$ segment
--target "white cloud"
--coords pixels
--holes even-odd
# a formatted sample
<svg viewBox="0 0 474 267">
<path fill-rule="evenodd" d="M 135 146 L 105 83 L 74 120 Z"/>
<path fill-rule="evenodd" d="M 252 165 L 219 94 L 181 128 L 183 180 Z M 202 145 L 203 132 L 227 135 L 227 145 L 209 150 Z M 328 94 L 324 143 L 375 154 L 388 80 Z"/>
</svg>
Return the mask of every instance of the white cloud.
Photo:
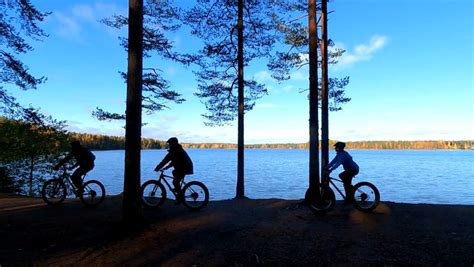
<svg viewBox="0 0 474 267">
<path fill-rule="evenodd" d="M 277 106 L 276 104 L 272 103 L 257 103 L 255 107 L 257 109 L 269 109 L 276 108 Z"/>
<path fill-rule="evenodd" d="M 124 122 L 120 121 L 121 122 L 100 122 L 96 121 L 92 123 L 85 123 L 76 121 L 68 120 L 67 122 L 68 126 L 66 128 L 68 131 L 73 132 L 85 133 L 96 134 L 108 135 L 119 136 L 124 136 L 125 132 L 124 126 Z"/>
<path fill-rule="evenodd" d="M 472 140 L 474 137 L 474 132 L 466 129 L 452 127 L 448 131 L 437 127 L 429 126 L 424 127 L 420 126 L 404 127 L 384 127 L 368 126 L 363 129 L 343 129 L 337 128 L 331 129 L 331 139 L 349 141 L 378 140 L 404 140 L 408 141 L 427 140 Z"/>
<path fill-rule="evenodd" d="M 296 90 L 297 88 L 295 86 L 291 85 L 286 85 L 281 89 L 285 92 L 291 92 Z"/>
<path fill-rule="evenodd" d="M 56 11 L 53 13 L 54 18 L 58 24 L 57 33 L 66 38 L 78 41 L 86 39 L 83 35 L 87 32 L 84 28 L 92 26 L 98 27 L 102 25 L 108 32 L 109 28 L 99 22 L 102 19 L 110 17 L 116 14 L 126 14 L 126 9 L 120 7 L 115 4 L 106 4 L 98 2 L 90 5 L 84 4 L 78 4 L 66 11 Z"/>
<path fill-rule="evenodd" d="M 360 61 L 367 61 L 371 59 L 376 52 L 386 46 L 388 42 L 388 37 L 377 35 L 373 35 L 367 43 L 358 45 L 355 47 L 353 51 L 346 50 L 346 52 L 338 59 L 338 63 L 334 68 L 340 68 L 349 67 Z M 335 45 L 341 48 L 345 45 L 339 44 Z"/>
<path fill-rule="evenodd" d="M 259 83 L 264 83 L 268 81 L 272 81 L 273 79 L 268 71 L 261 71 L 259 72 L 258 72 L 253 75 L 253 79 L 254 79 Z"/>
<path fill-rule="evenodd" d="M 72 39 L 78 39 L 80 35 L 81 29 L 81 27 L 77 20 L 73 18 L 67 16 L 60 12 L 56 12 L 55 17 L 58 22 L 58 27 L 57 31 L 59 35 Z"/>
<path fill-rule="evenodd" d="M 292 73 L 291 74 L 291 80 L 302 81 L 309 81 L 309 73 L 304 73 L 301 71 L 296 71 Z"/>
<path fill-rule="evenodd" d="M 299 55 L 303 62 L 309 62 L 309 54 L 307 53 L 300 53 Z"/>
<path fill-rule="evenodd" d="M 264 130 L 257 130 L 253 129 L 255 130 L 245 132 L 245 142 L 248 144 L 253 144 L 276 143 L 299 143 L 306 142 L 308 139 L 307 131 L 303 130 L 295 129 L 280 129 L 276 132 L 274 129 Z"/>
<path fill-rule="evenodd" d="M 174 125 L 166 126 L 162 127 L 144 127 L 142 132 L 142 136 L 150 138 L 155 138 L 161 140 L 165 140 L 172 136 L 177 136 L 180 142 L 187 143 L 212 143 L 216 142 L 232 143 L 236 143 L 237 139 L 236 128 L 235 126 L 209 127 L 204 127 L 196 128 L 191 130 L 187 129 Z"/>
<path fill-rule="evenodd" d="M 80 19 L 92 22 L 96 20 L 95 15 L 94 9 L 91 6 L 87 5 L 77 5 L 72 8 L 72 13 L 74 17 Z"/>
<path fill-rule="evenodd" d="M 169 76 L 174 76 L 177 72 L 176 68 L 172 66 L 168 66 L 170 67 L 167 67 L 165 73 Z"/>
</svg>

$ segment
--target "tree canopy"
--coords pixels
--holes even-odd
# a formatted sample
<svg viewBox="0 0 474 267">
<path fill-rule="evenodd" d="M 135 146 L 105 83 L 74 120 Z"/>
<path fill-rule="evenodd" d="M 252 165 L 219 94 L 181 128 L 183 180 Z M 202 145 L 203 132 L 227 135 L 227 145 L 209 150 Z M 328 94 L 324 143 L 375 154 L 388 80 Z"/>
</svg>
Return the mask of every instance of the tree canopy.
<svg viewBox="0 0 474 267">
<path fill-rule="evenodd" d="M 10 1 L 0 1 L 0 98 L 0 107 L 2 111 L 7 111 L 13 109 L 19 109 L 20 107 L 16 102 L 15 98 L 10 95 L 3 85 L 13 85 L 23 90 L 36 89 L 39 84 L 43 83 L 47 79 L 44 77 L 36 77 L 31 74 L 28 67 L 24 63 L 18 59 L 18 56 L 33 50 L 33 48 L 29 43 L 30 40 L 39 41 L 48 35 L 39 27 L 39 23 L 42 22 L 49 13 L 39 11 L 31 4 L 29 0 L 12 0 Z"/>
<path fill-rule="evenodd" d="M 182 26 L 179 19 L 180 9 L 172 5 L 174 0 L 163 0 L 159 1 L 147 1 L 143 13 L 144 20 L 143 31 L 143 54 L 146 59 L 156 55 L 164 59 L 188 65 L 195 59 L 195 55 L 183 54 L 174 51 L 173 42 L 169 37 L 169 34 L 177 31 Z M 142 108 L 146 114 L 150 114 L 168 107 L 168 102 L 181 103 L 185 101 L 181 94 L 171 88 L 170 82 L 164 78 L 159 67 L 155 66 L 148 66 L 146 60 L 143 69 L 143 85 Z M 118 29 L 128 27 L 129 21 L 127 16 L 121 15 L 115 15 L 111 17 L 103 19 L 101 22 L 110 27 Z M 125 115 L 106 111 L 101 108 L 97 108 L 92 115 L 101 120 L 125 119 Z M 119 37 L 121 45 L 128 52 L 128 38 L 124 37 Z M 125 72 L 120 72 L 121 77 L 127 82 L 127 76 Z"/>
<path fill-rule="evenodd" d="M 279 40 L 284 44 L 286 49 L 275 52 L 272 56 L 268 64 L 268 68 L 272 71 L 272 77 L 280 81 L 289 80 L 291 77 L 290 73 L 292 70 L 299 69 L 309 64 L 309 30 L 307 25 L 302 19 L 307 17 L 308 8 L 304 1 L 283 1 L 275 7 L 280 11 L 276 13 L 278 16 L 276 27 L 279 34 Z M 328 78 L 328 93 L 331 101 L 329 107 L 330 111 L 337 111 L 342 109 L 341 105 L 350 101 L 350 98 L 345 96 L 345 88 L 349 83 L 350 78 L 348 76 L 341 78 Z M 345 53 L 345 50 L 336 47 L 332 39 L 328 39 L 328 45 L 330 48 L 328 51 L 328 64 L 334 65 L 338 63 L 338 59 Z M 321 65 L 320 45 L 322 40 L 318 40 L 318 64 Z M 320 1 L 316 8 L 320 11 Z"/>
<path fill-rule="evenodd" d="M 54 120 L 51 116 L 46 116 L 40 113 L 39 110 L 31 108 L 25 108 L 21 119 L 10 119 L 0 116 L 0 167 L 4 169 L 9 177 L 13 178 L 14 184 L 16 191 L 34 195 L 38 193 L 40 188 L 40 183 L 49 172 L 56 162 L 59 155 L 68 148 L 68 137 L 64 128 L 66 122 Z"/>
<path fill-rule="evenodd" d="M 238 17 L 238 6 L 236 0 L 198 0 L 196 5 L 185 12 L 184 22 L 192 28 L 191 33 L 204 42 L 203 47 L 199 50 L 200 58 L 198 64 L 201 68 L 196 72 L 198 83 L 198 97 L 202 98 L 208 113 L 203 115 L 207 125 L 220 125 L 227 124 L 236 118 L 238 110 L 237 84 L 238 80 L 238 44 L 239 40 L 237 27 Z M 273 12 L 270 1 L 248 0 L 243 2 L 243 67 L 248 66 L 251 61 L 255 59 L 268 56 L 275 42 L 275 37 L 273 33 Z M 244 78 L 244 111 L 252 110 L 256 100 L 268 93 L 265 86 L 252 79 Z"/>
</svg>

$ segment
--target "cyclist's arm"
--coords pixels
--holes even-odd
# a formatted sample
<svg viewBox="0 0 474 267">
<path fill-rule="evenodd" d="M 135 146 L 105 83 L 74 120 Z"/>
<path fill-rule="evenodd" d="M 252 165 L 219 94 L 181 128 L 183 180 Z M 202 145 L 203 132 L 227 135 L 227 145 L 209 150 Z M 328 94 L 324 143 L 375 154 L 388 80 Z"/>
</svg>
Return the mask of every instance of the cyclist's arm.
<svg viewBox="0 0 474 267">
<path fill-rule="evenodd" d="M 171 159 L 170 154 L 168 153 L 159 164 L 155 167 L 154 171 L 158 171 L 162 169 Z"/>
<path fill-rule="evenodd" d="M 342 163 L 342 159 L 340 155 L 338 154 L 327 166 L 328 171 L 331 172 L 335 169 L 339 167 Z"/>
<path fill-rule="evenodd" d="M 68 154 L 68 155 L 57 164 L 55 165 L 54 169 L 56 170 L 58 169 L 67 162 L 72 159 L 73 156 L 71 152 L 69 153 Z"/>
<path fill-rule="evenodd" d="M 70 169 L 73 169 L 77 167 L 78 165 L 79 167 L 79 163 L 77 161 L 73 166 L 72 165 Z"/>
<path fill-rule="evenodd" d="M 170 162 L 167 166 L 163 168 L 165 170 L 170 168 L 174 166 L 173 162 Z"/>
</svg>

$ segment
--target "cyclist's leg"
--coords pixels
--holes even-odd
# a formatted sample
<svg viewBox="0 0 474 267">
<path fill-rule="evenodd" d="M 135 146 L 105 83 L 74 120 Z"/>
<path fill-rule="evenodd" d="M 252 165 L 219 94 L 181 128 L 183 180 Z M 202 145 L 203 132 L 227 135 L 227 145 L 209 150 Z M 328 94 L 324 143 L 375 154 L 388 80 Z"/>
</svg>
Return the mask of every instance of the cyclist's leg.
<svg viewBox="0 0 474 267">
<path fill-rule="evenodd" d="M 183 198 L 183 193 L 180 186 L 181 181 L 184 179 L 185 175 L 185 173 L 181 171 L 179 171 L 175 169 L 172 173 L 173 175 L 173 183 L 175 190 L 177 194 L 177 203 L 178 203 L 182 202 Z"/>
<path fill-rule="evenodd" d="M 84 169 L 81 167 L 80 167 L 76 169 L 71 176 L 71 180 L 76 188 L 80 188 L 82 185 L 82 176 L 86 173 Z"/>
<path fill-rule="evenodd" d="M 83 176 L 87 174 L 89 171 L 93 169 L 94 165 L 92 164 L 93 165 L 81 166 L 75 170 L 71 176 L 71 179 L 75 186 L 79 189 L 82 187 L 82 182 Z"/>
<path fill-rule="evenodd" d="M 357 173 L 358 172 L 350 171 L 343 171 L 343 172 L 339 174 L 339 176 L 343 182 L 344 188 L 346 195 L 345 203 L 352 203 L 354 200 L 354 195 L 352 183 L 352 179 Z"/>
</svg>

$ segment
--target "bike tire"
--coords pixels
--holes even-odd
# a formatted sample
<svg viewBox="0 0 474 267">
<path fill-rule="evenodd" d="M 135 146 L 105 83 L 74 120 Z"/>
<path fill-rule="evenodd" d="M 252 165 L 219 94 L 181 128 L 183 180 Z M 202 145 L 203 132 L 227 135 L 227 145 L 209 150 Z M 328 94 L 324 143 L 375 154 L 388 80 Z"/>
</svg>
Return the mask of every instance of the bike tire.
<svg viewBox="0 0 474 267">
<path fill-rule="evenodd" d="M 42 188 L 41 193 L 42 198 L 46 204 L 53 206 L 57 206 L 62 203 L 65 199 L 67 195 L 67 188 L 65 184 L 62 180 L 58 179 L 50 179 L 45 182 Z"/>
<path fill-rule="evenodd" d="M 321 189 L 321 201 L 318 201 L 317 197 L 312 197 L 312 198 L 309 203 L 309 206 L 312 211 L 318 214 L 322 214 L 327 212 L 333 209 L 336 201 L 334 191 L 329 187 L 324 187 L 322 188 Z"/>
<path fill-rule="evenodd" d="M 105 189 L 104 185 L 100 182 L 96 180 L 90 180 L 86 182 L 82 186 L 81 190 L 80 199 L 83 204 L 88 207 L 93 207 L 97 206 L 102 203 L 105 198 Z"/>
<path fill-rule="evenodd" d="M 201 182 L 195 181 L 191 181 L 184 186 L 182 190 L 184 195 L 183 201 L 183 205 L 187 207 L 190 211 L 196 211 L 200 210 L 205 207 L 208 203 L 209 199 L 209 192 L 207 187 Z"/>
<path fill-rule="evenodd" d="M 165 187 L 161 183 L 156 180 L 149 180 L 144 183 L 141 187 L 141 201 L 144 206 L 148 208 L 157 208 L 161 206 L 162 206 L 166 199 L 167 193 Z"/>
<path fill-rule="evenodd" d="M 376 186 L 371 183 L 367 182 L 359 182 L 353 186 L 354 192 L 354 201 L 353 206 L 360 211 L 369 212 L 373 211 L 378 205 L 380 201 L 380 195 L 379 191 Z"/>
</svg>

